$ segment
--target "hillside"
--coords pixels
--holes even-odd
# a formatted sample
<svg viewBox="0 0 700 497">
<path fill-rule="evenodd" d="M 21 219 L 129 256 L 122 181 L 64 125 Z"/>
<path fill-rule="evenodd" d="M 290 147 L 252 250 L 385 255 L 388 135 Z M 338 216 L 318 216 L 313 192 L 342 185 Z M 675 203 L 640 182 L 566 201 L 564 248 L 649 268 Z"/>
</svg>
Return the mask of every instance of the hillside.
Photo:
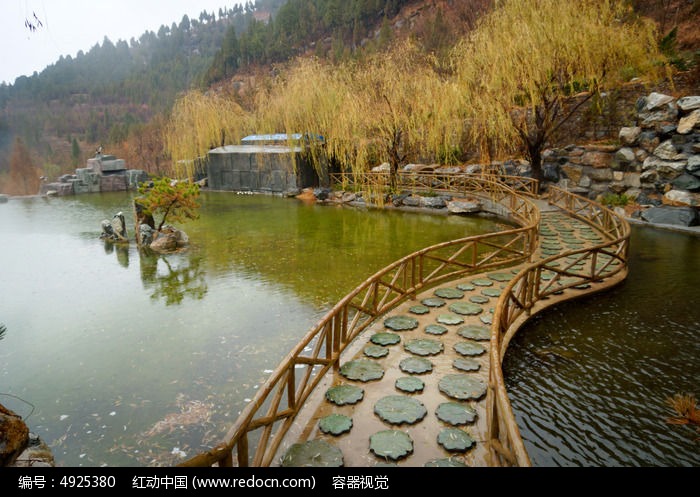
<svg viewBox="0 0 700 497">
<path fill-rule="evenodd" d="M 247 90 L 272 72 L 274 67 L 297 56 L 316 56 L 337 61 L 361 56 L 363 52 L 383 49 L 398 38 L 410 36 L 419 40 L 425 50 L 443 56 L 454 41 L 473 27 L 481 15 L 492 6 L 494 0 L 355 0 L 348 2 L 337 0 L 259 0 L 226 13 L 224 18 L 184 19 L 180 25 L 144 34 L 135 45 L 105 43 L 74 59 L 61 59 L 38 75 L 18 80 L 14 86 L 0 86 L 0 186 L 7 175 L 14 144 L 20 138 L 33 165 L 43 175 L 56 176 L 81 166 L 99 145 L 123 158 L 133 166 L 155 173 L 163 172 L 169 161 L 163 150 L 162 132 L 166 117 L 177 95 L 190 88 L 211 88 L 227 92 L 246 105 Z M 700 19 L 700 0 L 631 1 L 637 13 L 655 19 L 667 52 L 681 72 L 664 91 L 677 94 L 700 93 L 700 73 L 697 64 L 700 42 L 697 26 Z"/>
</svg>

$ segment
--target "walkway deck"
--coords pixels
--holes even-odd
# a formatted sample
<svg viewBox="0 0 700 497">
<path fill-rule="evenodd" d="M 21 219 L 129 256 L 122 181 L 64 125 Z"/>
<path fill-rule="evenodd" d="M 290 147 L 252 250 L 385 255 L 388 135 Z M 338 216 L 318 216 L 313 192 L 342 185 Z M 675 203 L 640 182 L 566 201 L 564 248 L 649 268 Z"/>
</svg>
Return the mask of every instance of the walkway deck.
<svg viewBox="0 0 700 497">
<path fill-rule="evenodd" d="M 431 289 L 402 304 L 357 337 L 341 357 L 341 369 L 334 374 L 329 373 L 306 402 L 279 448 L 273 465 L 293 466 L 306 465 L 336 465 L 340 459 L 345 467 L 365 467 L 381 465 L 412 466 L 488 466 L 486 394 L 489 377 L 490 330 L 495 303 L 509 280 L 528 264 L 522 264 L 465 278 Z M 604 237 L 589 226 L 541 202 L 540 245 L 535 257 L 544 259 L 562 252 L 586 247 L 602 242 Z M 590 284 L 565 290 L 569 292 L 591 291 Z M 384 436 L 395 445 L 384 446 L 379 442 Z M 544 271 L 541 277 L 546 280 L 554 275 Z M 586 263 L 573 261 L 577 270 Z M 341 393 L 351 394 L 349 398 L 335 397 Z"/>
</svg>

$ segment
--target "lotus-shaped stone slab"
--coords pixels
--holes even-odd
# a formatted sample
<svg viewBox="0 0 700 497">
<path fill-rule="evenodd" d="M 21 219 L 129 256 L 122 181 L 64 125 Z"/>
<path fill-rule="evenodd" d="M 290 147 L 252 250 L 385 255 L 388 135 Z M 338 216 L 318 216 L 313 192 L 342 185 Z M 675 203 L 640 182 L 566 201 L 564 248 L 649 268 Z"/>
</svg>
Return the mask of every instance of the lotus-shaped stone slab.
<svg viewBox="0 0 700 497">
<path fill-rule="evenodd" d="M 364 382 L 381 379 L 384 374 L 384 368 L 376 362 L 366 359 L 358 359 L 343 364 L 340 369 L 340 374 L 349 379 L 354 380 L 362 381 Z"/>
<path fill-rule="evenodd" d="M 283 458 L 281 464 L 284 467 L 340 467 L 344 465 L 342 452 L 338 448 L 323 440 L 318 439 L 314 439 L 306 442 L 294 444 L 288 449 Z"/>
<path fill-rule="evenodd" d="M 407 433 L 399 430 L 385 430 L 374 433 L 370 437 L 370 449 L 376 456 L 396 461 L 405 457 L 413 452 L 413 441 Z"/>
<path fill-rule="evenodd" d="M 478 356 L 483 354 L 486 352 L 486 348 L 482 345 L 478 343 L 469 341 L 459 342 L 454 345 L 454 350 L 460 354 L 464 356 Z"/>
<path fill-rule="evenodd" d="M 331 434 L 336 436 L 349 431 L 352 427 L 353 423 L 351 418 L 345 415 L 339 414 L 331 414 L 324 417 L 319 421 L 319 427 L 323 433 Z"/>
<path fill-rule="evenodd" d="M 407 373 L 419 374 L 426 373 L 432 371 L 433 365 L 430 361 L 422 357 L 409 357 L 404 359 L 400 362 L 399 366 L 401 370 Z"/>
<path fill-rule="evenodd" d="M 349 404 L 354 404 L 362 400 L 364 393 L 363 389 L 355 385 L 344 384 L 342 385 L 338 385 L 330 388 L 326 391 L 325 396 L 327 400 L 339 406 Z"/>
<path fill-rule="evenodd" d="M 443 350 L 443 345 L 441 341 L 424 338 L 426 339 L 419 338 L 421 339 L 414 339 L 410 340 L 404 344 L 404 348 L 411 353 L 421 356 L 426 356 L 440 354 Z"/>
<path fill-rule="evenodd" d="M 422 402 L 417 399 L 403 395 L 389 395 L 378 400 L 374 407 L 374 412 L 384 421 L 393 424 L 413 424 L 424 418 L 427 413 L 427 410 Z"/>
<path fill-rule="evenodd" d="M 473 423 L 476 419 L 477 415 L 476 410 L 472 407 L 466 404 L 455 402 L 446 402 L 439 405 L 436 410 L 437 418 L 454 426 Z"/>
<path fill-rule="evenodd" d="M 418 321 L 416 318 L 409 316 L 398 315 L 387 318 L 384 322 L 384 326 L 395 331 L 402 331 L 415 329 L 418 325 Z"/>
<path fill-rule="evenodd" d="M 452 398 L 459 400 L 478 400 L 486 394 L 487 386 L 483 380 L 477 377 L 466 374 L 459 373 L 447 375 L 440 379 L 438 386 L 440 391 Z"/>
<path fill-rule="evenodd" d="M 395 383 L 395 387 L 400 390 L 405 392 L 412 393 L 424 390 L 425 385 L 424 382 L 420 378 L 413 376 L 406 377 L 402 377 L 397 379 Z"/>
<path fill-rule="evenodd" d="M 388 332 L 380 332 L 373 335 L 370 339 L 371 342 L 383 346 L 388 345 L 392 345 L 398 343 L 401 339 L 399 334 Z"/>
<path fill-rule="evenodd" d="M 443 446 L 447 450 L 453 452 L 465 452 L 476 444 L 474 440 L 467 432 L 458 428 L 443 428 L 438 435 L 438 443 Z"/>
</svg>

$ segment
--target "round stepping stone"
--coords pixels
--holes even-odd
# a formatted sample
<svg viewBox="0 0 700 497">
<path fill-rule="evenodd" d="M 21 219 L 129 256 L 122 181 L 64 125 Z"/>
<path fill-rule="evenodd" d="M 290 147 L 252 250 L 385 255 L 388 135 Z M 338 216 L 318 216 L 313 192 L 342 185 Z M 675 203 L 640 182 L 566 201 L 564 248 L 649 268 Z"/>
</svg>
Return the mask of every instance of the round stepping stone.
<svg viewBox="0 0 700 497">
<path fill-rule="evenodd" d="M 460 342 L 454 345 L 454 350 L 460 354 L 464 356 L 478 356 L 483 354 L 486 352 L 486 348 L 480 344 L 475 342 Z"/>
<path fill-rule="evenodd" d="M 469 283 L 462 283 L 457 285 L 457 289 L 467 292 L 468 291 L 472 291 L 475 289 L 474 285 L 473 285 Z"/>
<path fill-rule="evenodd" d="M 448 330 L 447 328 L 441 325 L 436 324 L 432 324 L 427 326 L 426 325 L 425 332 L 432 335 L 441 335 L 447 332 Z"/>
<path fill-rule="evenodd" d="M 480 368 L 480 364 L 476 361 L 469 358 L 462 357 L 456 358 L 453 362 L 453 367 L 461 371 L 470 372 L 478 371 Z"/>
<path fill-rule="evenodd" d="M 426 373 L 432 371 L 433 365 L 430 361 L 424 358 L 420 357 L 409 357 L 404 359 L 400 362 L 399 366 L 401 370 L 407 373 L 420 374 Z"/>
<path fill-rule="evenodd" d="M 464 315 L 477 315 L 483 312 L 483 308 L 479 305 L 468 302 L 458 302 L 450 305 L 449 310 L 457 314 Z"/>
<path fill-rule="evenodd" d="M 330 388 L 326 391 L 325 396 L 328 401 L 340 406 L 348 404 L 354 404 L 362 400 L 364 393 L 363 389 L 355 385 L 351 385 L 338 385 Z"/>
<path fill-rule="evenodd" d="M 418 315 L 426 314 L 430 312 L 430 308 L 428 306 L 424 305 L 414 305 L 416 306 L 411 306 L 408 311 L 414 314 L 420 314 Z"/>
<path fill-rule="evenodd" d="M 440 288 L 435 290 L 434 294 L 439 297 L 447 299 L 459 299 L 464 296 L 464 292 L 456 288 Z"/>
<path fill-rule="evenodd" d="M 348 432 L 352 427 L 353 423 L 351 418 L 345 415 L 339 414 L 331 414 L 320 419 L 319 423 L 319 427 L 323 433 L 330 434 L 336 436 Z"/>
<path fill-rule="evenodd" d="M 488 297 L 498 297 L 501 295 L 502 291 L 501 289 L 492 288 L 488 288 L 483 290 L 482 289 L 482 294 Z"/>
<path fill-rule="evenodd" d="M 403 458 L 413 452 L 413 441 L 407 433 L 399 430 L 384 430 L 375 433 L 370 436 L 370 449 L 376 456 L 396 461 Z"/>
<path fill-rule="evenodd" d="M 415 317 L 398 315 L 387 318 L 384 322 L 384 326 L 395 331 L 414 330 L 418 325 L 418 321 Z"/>
<path fill-rule="evenodd" d="M 436 410 L 436 414 L 439 419 L 454 426 L 469 424 L 473 423 L 476 419 L 477 415 L 476 410 L 472 407 L 463 403 L 451 402 L 446 402 L 439 405 Z"/>
<path fill-rule="evenodd" d="M 442 314 L 437 317 L 437 321 L 442 324 L 453 325 L 461 324 L 465 321 L 461 317 L 455 314 Z"/>
<path fill-rule="evenodd" d="M 436 340 L 424 338 L 420 338 L 416 339 L 413 339 L 405 343 L 404 346 L 405 350 L 417 355 L 422 356 L 435 355 L 441 353 L 443 350 L 443 346 L 442 342 Z"/>
<path fill-rule="evenodd" d="M 473 284 L 479 286 L 491 286 L 493 285 L 493 281 L 487 278 L 479 278 L 471 281 Z"/>
<path fill-rule="evenodd" d="M 447 450 L 453 452 L 465 452 L 471 448 L 474 447 L 475 443 L 474 439 L 465 431 L 461 429 L 448 427 L 441 430 L 438 435 L 438 443 Z"/>
<path fill-rule="evenodd" d="M 343 364 L 340 369 L 340 374 L 351 380 L 356 380 L 366 382 L 381 379 L 384 374 L 384 370 L 381 365 L 368 359 L 358 359 Z"/>
<path fill-rule="evenodd" d="M 475 340 L 490 340 L 491 334 L 490 328 L 485 326 L 477 325 L 466 325 L 461 327 L 457 331 L 458 335 L 462 336 L 464 338 Z"/>
<path fill-rule="evenodd" d="M 450 397 L 459 400 L 478 400 L 486 394 L 487 386 L 483 380 L 477 377 L 463 373 L 457 373 L 444 376 L 440 380 L 438 384 L 439 390 Z"/>
<path fill-rule="evenodd" d="M 389 395 L 378 400 L 374 407 L 374 411 L 383 421 L 393 424 L 413 424 L 424 418 L 427 413 L 427 410 L 422 402 L 415 398 L 402 395 Z"/>
<path fill-rule="evenodd" d="M 439 459 L 434 459 L 429 461 L 424 464 L 424 467 L 467 467 L 467 465 L 462 461 L 458 459 L 454 458 L 443 458 Z"/>
<path fill-rule="evenodd" d="M 303 443 L 298 443 L 291 445 L 283 457 L 281 465 L 284 467 L 342 467 L 344 462 L 342 452 L 338 448 L 323 440 L 318 439 L 314 439 Z"/>
<path fill-rule="evenodd" d="M 424 305 L 430 307 L 440 307 L 444 306 L 447 302 L 443 299 L 438 297 L 431 297 L 424 299 L 420 302 Z"/>
<path fill-rule="evenodd" d="M 484 304 L 489 302 L 489 298 L 483 295 L 474 295 L 470 297 L 469 296 L 469 301 L 476 304 Z"/>
<path fill-rule="evenodd" d="M 373 358 L 380 358 L 385 356 L 389 354 L 389 350 L 381 345 L 369 345 L 364 348 L 363 352 L 365 356 Z"/>
<path fill-rule="evenodd" d="M 370 338 L 371 342 L 380 345 L 392 345 L 398 343 L 401 339 L 399 334 L 388 332 L 380 332 L 375 334 Z"/>
<path fill-rule="evenodd" d="M 402 377 L 397 379 L 395 383 L 395 387 L 400 390 L 406 392 L 410 393 L 419 392 L 423 390 L 426 384 L 420 378 L 412 376 Z"/>
</svg>

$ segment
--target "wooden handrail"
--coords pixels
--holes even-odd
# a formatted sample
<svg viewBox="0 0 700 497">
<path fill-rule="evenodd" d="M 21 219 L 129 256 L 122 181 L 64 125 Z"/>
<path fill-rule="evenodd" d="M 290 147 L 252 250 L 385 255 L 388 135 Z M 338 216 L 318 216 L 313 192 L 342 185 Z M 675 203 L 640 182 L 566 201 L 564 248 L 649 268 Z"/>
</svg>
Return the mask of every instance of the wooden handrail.
<svg viewBox="0 0 700 497">
<path fill-rule="evenodd" d="M 603 242 L 594 246 L 562 253 L 529 265 L 519 272 L 508 284 L 500 296 L 495 308 L 491 332 L 489 391 L 494 394 L 487 406 L 488 416 L 488 435 L 492 466 L 511 465 L 530 467 L 531 463 L 520 434 L 507 393 L 503 376 L 502 361 L 511 338 L 531 316 L 556 303 L 557 299 L 551 298 L 570 289 L 583 289 L 593 284 L 605 281 L 610 283 L 592 291 L 599 291 L 619 282 L 627 276 L 627 259 L 629 247 L 630 227 L 627 221 L 596 202 L 555 187 L 550 187 L 549 203 L 597 229 L 605 238 Z M 543 271 L 549 271 L 553 276 L 547 279 L 541 278 Z M 573 298 L 587 293 L 574 293 L 565 298 Z"/>
<path fill-rule="evenodd" d="M 469 177 L 461 184 L 473 186 L 471 194 L 484 197 L 485 201 L 493 202 L 500 215 L 504 209 L 517 224 L 516 228 L 444 242 L 414 252 L 376 272 L 337 303 L 301 340 L 273 372 L 241 414 L 227 434 L 224 441 L 215 448 L 181 463 L 180 466 L 216 465 L 221 466 L 269 466 L 282 440 L 308 397 L 327 372 L 340 367 L 340 357 L 347 346 L 377 318 L 420 291 L 466 275 L 529 261 L 536 246 L 540 215 L 536 205 L 504 184 L 487 178 Z"/>
<path fill-rule="evenodd" d="M 306 400 L 328 372 L 339 369 L 341 355 L 348 345 L 380 316 L 419 292 L 469 274 L 530 261 L 537 246 L 540 212 L 529 197 L 492 178 L 470 175 L 449 179 L 418 173 L 421 180 L 429 178 L 433 187 L 458 187 L 461 192 L 482 197 L 497 211 L 501 208 L 517 224 L 517 228 L 440 243 L 417 251 L 376 272 L 342 299 L 311 329 L 282 361 L 240 415 L 221 444 L 184 462 L 179 466 L 270 466 L 278 448 Z M 487 418 L 487 444 L 492 465 L 531 466 L 530 461 L 513 414 L 503 378 L 502 361 L 511 338 L 530 316 L 555 302 L 551 297 L 582 286 L 605 281 L 619 281 L 626 276 L 630 228 L 627 222 L 600 204 L 551 186 L 548 201 L 576 218 L 596 228 L 606 238 L 599 245 L 567 252 L 528 265 L 509 282 L 496 303 L 491 333 L 489 386 L 486 400 Z M 541 277 L 543 271 L 551 271 L 553 276 L 547 280 Z"/>
</svg>

